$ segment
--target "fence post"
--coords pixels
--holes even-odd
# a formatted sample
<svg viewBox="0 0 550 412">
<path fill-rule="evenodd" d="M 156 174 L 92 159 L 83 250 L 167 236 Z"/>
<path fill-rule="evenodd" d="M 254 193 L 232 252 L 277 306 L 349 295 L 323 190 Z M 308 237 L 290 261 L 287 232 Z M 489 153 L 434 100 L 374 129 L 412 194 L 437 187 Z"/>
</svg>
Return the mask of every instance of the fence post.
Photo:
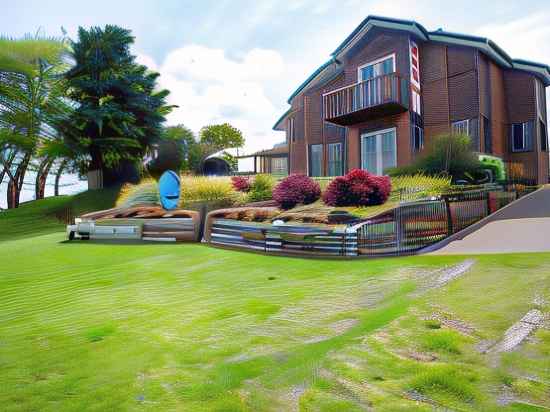
<svg viewBox="0 0 550 412">
<path fill-rule="evenodd" d="M 452 235 L 453 233 L 453 225 L 451 213 L 449 198 L 448 196 L 444 196 L 443 198 L 445 203 L 446 210 L 447 224 L 447 230 L 448 236 Z"/>
</svg>

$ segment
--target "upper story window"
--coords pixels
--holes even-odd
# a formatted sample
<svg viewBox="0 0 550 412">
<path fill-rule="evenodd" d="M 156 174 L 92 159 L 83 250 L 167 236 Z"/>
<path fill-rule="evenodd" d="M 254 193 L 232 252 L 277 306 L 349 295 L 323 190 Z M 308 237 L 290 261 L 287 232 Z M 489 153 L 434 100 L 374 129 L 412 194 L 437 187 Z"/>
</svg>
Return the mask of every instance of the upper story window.
<svg viewBox="0 0 550 412">
<path fill-rule="evenodd" d="M 295 142 L 296 138 L 295 123 L 295 121 L 294 117 L 290 117 L 289 119 L 288 117 L 288 137 L 290 142 Z"/>
<path fill-rule="evenodd" d="M 358 70 L 358 82 L 364 81 L 380 76 L 392 73 L 396 71 L 395 54 L 391 54 L 380 59 L 373 61 L 359 67 Z"/>
<path fill-rule="evenodd" d="M 469 135 L 469 119 L 465 119 L 465 120 L 456 121 L 452 123 L 451 128 L 452 126 L 452 132 L 456 134 L 460 134 Z"/>
<path fill-rule="evenodd" d="M 512 151 L 515 152 L 532 151 L 532 128 L 530 122 L 524 122 L 522 123 L 516 123 L 512 124 L 512 128 L 511 132 L 512 138 Z"/>
</svg>

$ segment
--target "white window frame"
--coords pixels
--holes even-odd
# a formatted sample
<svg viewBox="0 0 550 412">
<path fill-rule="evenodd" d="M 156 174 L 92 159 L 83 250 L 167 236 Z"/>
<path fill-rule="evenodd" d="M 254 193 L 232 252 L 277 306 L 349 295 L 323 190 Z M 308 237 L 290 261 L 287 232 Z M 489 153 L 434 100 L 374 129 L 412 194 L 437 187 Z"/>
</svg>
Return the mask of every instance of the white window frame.
<svg viewBox="0 0 550 412">
<path fill-rule="evenodd" d="M 386 133 L 393 132 L 395 137 L 395 141 L 394 164 L 397 165 L 397 130 L 395 126 L 391 128 L 383 129 L 370 132 L 366 132 L 361 134 L 360 139 L 360 166 L 363 170 L 363 139 L 374 136 L 380 136 Z M 383 175 L 382 164 L 382 139 L 377 137 L 376 140 L 376 175 Z"/>
<path fill-rule="evenodd" d="M 390 54 L 375 60 L 366 63 L 362 65 L 357 68 L 357 83 L 360 83 L 364 81 L 362 78 L 361 74 L 361 70 L 366 67 L 379 63 L 387 59 L 392 58 L 393 58 L 393 72 L 397 71 L 396 70 L 396 53 L 392 53 Z"/>
<path fill-rule="evenodd" d="M 341 168 L 340 172 L 343 173 L 344 169 L 344 151 L 343 153 L 344 146 L 342 142 L 335 142 L 331 143 L 327 143 L 327 173 L 327 175 L 330 169 L 330 150 L 331 146 L 339 146 L 340 160 L 340 168 Z"/>
<path fill-rule="evenodd" d="M 515 153 L 528 152 L 533 150 L 531 149 L 526 148 L 527 139 L 526 139 L 528 131 L 528 122 L 521 122 L 516 123 L 512 123 L 512 152 Z M 523 149 L 516 149 L 514 146 L 515 141 L 514 130 L 514 126 L 518 124 L 522 124 L 522 144 Z"/>
<path fill-rule="evenodd" d="M 451 129 L 453 133 L 457 133 L 457 130 L 455 130 L 455 126 L 460 125 L 462 126 L 464 123 L 466 126 L 466 135 L 470 136 L 470 132 L 469 134 L 470 129 L 469 126 L 470 119 L 462 119 L 464 120 L 453 121 L 451 124 Z"/>
<path fill-rule="evenodd" d="M 295 119 L 293 116 L 288 118 L 289 134 L 289 139 L 290 143 L 294 143 L 296 139 L 295 136 Z"/>
<path fill-rule="evenodd" d="M 314 144 L 309 144 L 307 145 L 306 156 L 307 163 L 306 168 L 307 172 L 307 176 L 314 177 L 322 177 L 323 175 L 323 171 L 324 153 L 325 147 L 324 149 L 324 144 L 320 143 L 312 143 Z M 313 146 L 321 146 L 321 150 L 320 171 L 320 175 L 318 176 L 311 176 L 311 168 L 310 161 L 311 159 L 310 154 L 312 147 Z"/>
</svg>

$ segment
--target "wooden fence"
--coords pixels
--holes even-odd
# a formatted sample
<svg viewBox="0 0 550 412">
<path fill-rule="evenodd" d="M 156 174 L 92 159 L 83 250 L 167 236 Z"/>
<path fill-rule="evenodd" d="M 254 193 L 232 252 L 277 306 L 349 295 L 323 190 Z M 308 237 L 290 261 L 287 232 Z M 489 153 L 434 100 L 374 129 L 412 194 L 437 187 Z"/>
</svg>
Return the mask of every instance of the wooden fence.
<svg viewBox="0 0 550 412">
<path fill-rule="evenodd" d="M 507 191 L 495 188 L 482 189 L 452 192 L 433 199 L 411 202 L 404 202 L 394 209 L 358 224 L 353 227 L 357 234 L 357 246 L 359 255 L 396 255 L 405 254 L 420 250 L 468 227 L 505 206 L 527 192 Z"/>
</svg>

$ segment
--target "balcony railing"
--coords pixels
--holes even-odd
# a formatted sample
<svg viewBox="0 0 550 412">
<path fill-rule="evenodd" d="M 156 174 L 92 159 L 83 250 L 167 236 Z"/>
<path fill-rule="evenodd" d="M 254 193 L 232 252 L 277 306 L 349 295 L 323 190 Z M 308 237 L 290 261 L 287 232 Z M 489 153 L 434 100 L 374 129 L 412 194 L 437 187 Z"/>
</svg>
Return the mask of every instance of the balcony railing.
<svg viewBox="0 0 550 412">
<path fill-rule="evenodd" d="M 347 125 L 402 112 L 408 110 L 409 104 L 409 81 L 396 73 L 392 73 L 367 80 L 326 93 L 323 97 L 325 120 L 340 125 Z"/>
</svg>

